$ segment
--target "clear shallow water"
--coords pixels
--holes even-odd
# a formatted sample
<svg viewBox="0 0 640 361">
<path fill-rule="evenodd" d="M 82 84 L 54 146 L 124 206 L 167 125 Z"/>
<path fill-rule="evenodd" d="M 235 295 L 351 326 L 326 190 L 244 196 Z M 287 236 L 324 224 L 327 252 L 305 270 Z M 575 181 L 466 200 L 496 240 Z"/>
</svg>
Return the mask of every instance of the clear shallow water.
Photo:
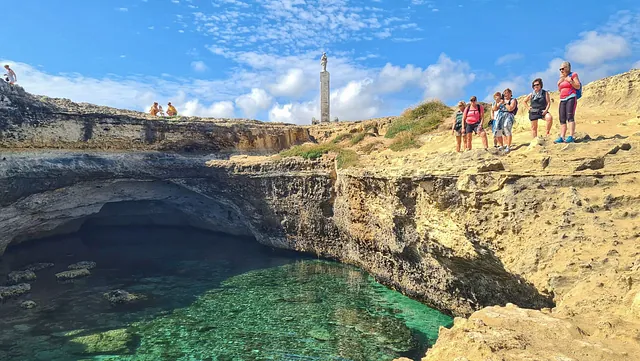
<svg viewBox="0 0 640 361">
<path fill-rule="evenodd" d="M 36 360 L 59 361 L 82 360 L 144 361 L 285 360 L 322 360 L 383 361 L 405 356 L 418 359 L 435 340 L 439 326 L 451 326 L 450 318 L 377 283 L 369 276 L 356 268 L 261 246 L 253 240 L 228 237 L 190 229 L 128 227 L 124 228 L 97 228 L 72 237 L 43 241 L 9 250 L 0 263 L 1 276 L 34 262 L 53 262 L 55 267 L 37 272 L 38 279 L 32 283 L 32 293 L 0 305 L 0 360 Z M 54 274 L 79 261 L 95 261 L 97 265 L 90 276 L 70 283 L 56 283 Z M 112 306 L 103 296 L 104 292 L 120 289 L 145 297 L 130 304 Z M 39 305 L 27 311 L 19 307 L 19 302 L 30 299 Z"/>
</svg>

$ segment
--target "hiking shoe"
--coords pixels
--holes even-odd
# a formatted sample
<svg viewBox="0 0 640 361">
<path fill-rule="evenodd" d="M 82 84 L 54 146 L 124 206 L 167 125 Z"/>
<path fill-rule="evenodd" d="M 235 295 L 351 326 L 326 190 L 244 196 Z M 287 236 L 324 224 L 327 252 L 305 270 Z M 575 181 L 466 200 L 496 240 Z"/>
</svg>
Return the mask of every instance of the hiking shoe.
<svg viewBox="0 0 640 361">
<path fill-rule="evenodd" d="M 565 142 L 568 143 L 573 143 L 574 141 L 574 140 L 573 136 L 569 136 L 567 137 Z"/>
<path fill-rule="evenodd" d="M 559 137 L 553 142 L 557 144 L 560 143 L 564 143 L 564 139 L 561 137 Z"/>
<path fill-rule="evenodd" d="M 509 146 L 506 146 L 504 150 L 505 153 L 509 153 L 510 151 L 510 150 Z"/>
</svg>

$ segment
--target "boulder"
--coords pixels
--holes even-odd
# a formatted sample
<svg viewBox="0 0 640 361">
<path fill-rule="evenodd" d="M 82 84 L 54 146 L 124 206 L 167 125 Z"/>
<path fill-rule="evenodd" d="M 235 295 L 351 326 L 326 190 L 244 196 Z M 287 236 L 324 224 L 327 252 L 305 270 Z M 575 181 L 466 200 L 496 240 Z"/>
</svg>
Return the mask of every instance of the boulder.
<svg viewBox="0 0 640 361">
<path fill-rule="evenodd" d="M 135 347 L 135 338 L 133 334 L 126 329 L 115 329 L 115 330 L 74 337 L 69 340 L 68 346 L 71 352 L 77 354 L 126 354 L 132 352 Z"/>
<path fill-rule="evenodd" d="M 30 292 L 31 288 L 30 284 L 24 283 L 19 284 L 11 286 L 4 287 L 0 287 L 0 300 L 18 297 L 26 293 Z"/>
<path fill-rule="evenodd" d="M 604 168 L 605 163 L 603 157 L 599 157 L 597 158 L 589 159 L 585 160 L 579 165 L 575 168 L 575 171 L 581 171 L 589 169 L 594 170 L 596 170 Z"/>
<path fill-rule="evenodd" d="M 33 271 L 27 270 L 25 271 L 14 271 L 8 274 L 7 279 L 8 284 L 13 285 L 27 282 L 36 280 L 36 275 Z"/>
<path fill-rule="evenodd" d="M 61 272 L 56 274 L 55 276 L 57 280 L 61 281 L 74 279 L 88 276 L 91 274 L 89 270 L 85 268 L 80 268 L 82 269 L 77 269 L 66 271 Z"/>
<path fill-rule="evenodd" d="M 20 305 L 21 308 L 26 309 L 32 309 L 36 307 L 37 307 L 37 303 L 33 301 L 29 300 L 25 301 L 23 301 Z"/>
<path fill-rule="evenodd" d="M 139 295 L 130 293 L 124 290 L 118 289 L 119 290 L 114 290 L 104 293 L 103 297 L 113 305 L 122 304 L 126 304 L 134 302 L 144 298 L 144 296 Z"/>
<path fill-rule="evenodd" d="M 69 264 L 68 269 L 72 270 L 85 269 L 89 270 L 94 268 L 96 267 L 96 263 L 92 261 L 82 261 L 70 265 Z"/>
</svg>

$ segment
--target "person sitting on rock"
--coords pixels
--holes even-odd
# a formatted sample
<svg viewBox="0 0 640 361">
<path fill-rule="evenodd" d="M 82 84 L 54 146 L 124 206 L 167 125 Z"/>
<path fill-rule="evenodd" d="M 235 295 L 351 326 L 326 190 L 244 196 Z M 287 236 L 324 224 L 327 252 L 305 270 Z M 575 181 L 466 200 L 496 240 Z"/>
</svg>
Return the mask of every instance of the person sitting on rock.
<svg viewBox="0 0 640 361">
<path fill-rule="evenodd" d="M 538 120 L 541 119 L 546 119 L 546 136 L 548 137 L 550 134 L 553 118 L 549 112 L 549 108 L 551 104 L 549 93 L 543 89 L 543 82 L 541 78 L 537 78 L 532 83 L 533 92 L 528 95 L 524 101 L 528 106 L 530 102 L 529 118 L 531 123 L 531 131 L 533 139 L 537 138 Z"/>
<path fill-rule="evenodd" d="M 156 103 L 155 101 L 150 109 L 149 113 L 154 116 L 156 116 L 157 115 L 159 111 L 158 105 L 157 101 Z"/>
<path fill-rule="evenodd" d="M 160 106 L 158 107 L 158 111 L 157 115 L 160 116 L 165 116 L 164 110 L 163 110 L 162 106 Z"/>
<path fill-rule="evenodd" d="M 464 101 L 458 101 L 458 110 L 455 114 L 455 118 L 453 123 L 452 130 L 453 135 L 455 135 L 456 139 L 456 152 L 461 152 L 461 148 L 462 126 L 462 122 L 466 105 Z"/>
<path fill-rule="evenodd" d="M 4 65 L 4 67 L 7 71 L 5 80 L 10 84 L 12 85 L 16 83 L 17 82 L 17 78 L 16 73 L 12 70 L 8 64 L 6 65 Z"/>
<path fill-rule="evenodd" d="M 473 95 L 470 99 L 470 103 L 466 106 L 463 117 L 463 123 L 462 134 L 465 139 L 465 150 L 472 150 L 472 133 L 475 133 L 480 136 L 485 150 L 488 148 L 488 142 L 486 133 L 483 128 L 484 108 L 481 104 L 477 103 L 477 97 Z"/>
<path fill-rule="evenodd" d="M 176 109 L 172 104 L 171 102 L 168 102 L 167 115 L 170 116 L 176 116 L 178 114 Z"/>
</svg>

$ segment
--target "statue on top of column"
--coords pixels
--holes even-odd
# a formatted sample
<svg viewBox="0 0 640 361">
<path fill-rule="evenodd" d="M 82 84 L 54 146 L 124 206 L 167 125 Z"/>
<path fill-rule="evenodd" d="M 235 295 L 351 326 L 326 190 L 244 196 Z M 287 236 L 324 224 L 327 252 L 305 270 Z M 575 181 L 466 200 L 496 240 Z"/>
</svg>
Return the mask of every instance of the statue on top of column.
<svg viewBox="0 0 640 361">
<path fill-rule="evenodd" d="M 326 66 L 327 68 L 327 59 L 326 52 L 323 52 L 323 54 L 321 58 L 322 71 L 325 72 L 327 71 Z"/>
</svg>

